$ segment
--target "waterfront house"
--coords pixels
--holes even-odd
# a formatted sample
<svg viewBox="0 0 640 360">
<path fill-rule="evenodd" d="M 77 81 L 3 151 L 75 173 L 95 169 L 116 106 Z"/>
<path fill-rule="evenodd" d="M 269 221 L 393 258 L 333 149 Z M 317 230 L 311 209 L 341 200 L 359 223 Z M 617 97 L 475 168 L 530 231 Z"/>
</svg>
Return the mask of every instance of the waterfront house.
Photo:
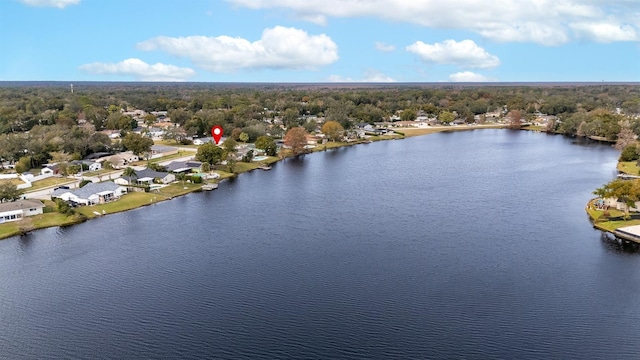
<svg viewBox="0 0 640 360">
<path fill-rule="evenodd" d="M 165 166 L 166 170 L 170 172 L 177 173 L 200 172 L 201 170 L 202 163 L 197 161 L 173 161 Z"/>
<path fill-rule="evenodd" d="M 141 170 L 135 170 L 135 176 L 122 176 L 114 181 L 120 185 L 150 185 L 157 182 L 165 184 L 168 184 L 176 180 L 175 174 L 164 172 L 155 171 L 151 169 L 145 169 Z"/>
<path fill-rule="evenodd" d="M 72 164 L 80 166 L 82 166 L 89 171 L 97 171 L 101 169 L 102 169 L 102 164 L 99 162 L 92 161 L 88 160 L 75 160 L 77 161 L 72 161 Z"/>
<path fill-rule="evenodd" d="M 18 201 L 0 203 L 0 223 L 15 221 L 19 221 L 25 217 L 38 215 L 43 213 L 44 204 L 38 200 L 27 199 L 25 200 L 16 200 Z"/>
<path fill-rule="evenodd" d="M 100 204 L 119 199 L 124 193 L 125 195 L 127 191 L 126 187 L 124 187 L 111 181 L 105 181 L 107 182 L 95 183 L 87 183 L 84 187 L 77 189 L 69 189 L 59 188 L 53 191 L 51 195 L 52 199 L 59 198 L 66 201 L 84 205 L 89 205 Z"/>
</svg>

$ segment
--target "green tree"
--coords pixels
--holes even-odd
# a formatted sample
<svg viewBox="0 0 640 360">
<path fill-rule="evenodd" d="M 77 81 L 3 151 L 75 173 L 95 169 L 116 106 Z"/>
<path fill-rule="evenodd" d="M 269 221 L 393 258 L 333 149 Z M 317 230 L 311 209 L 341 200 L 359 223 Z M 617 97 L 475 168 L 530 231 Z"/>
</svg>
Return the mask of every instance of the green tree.
<svg viewBox="0 0 640 360">
<path fill-rule="evenodd" d="M 131 167 L 126 167 L 124 171 L 123 172 L 123 176 L 128 177 L 134 178 L 137 177 L 135 169 L 134 169 Z"/>
<path fill-rule="evenodd" d="M 634 143 L 634 145 L 629 145 L 624 148 L 621 153 L 619 159 L 620 162 L 638 160 L 639 156 L 637 149 L 637 147 Z"/>
<path fill-rule="evenodd" d="M 0 202 L 4 202 L 13 201 L 19 199 L 22 195 L 24 191 L 17 189 L 16 185 L 8 181 L 0 182 Z"/>
<path fill-rule="evenodd" d="M 63 214 L 69 216 L 73 215 L 75 212 L 73 208 L 65 201 L 63 199 L 57 198 L 56 197 L 55 202 L 57 206 L 57 210 L 58 212 Z"/>
<path fill-rule="evenodd" d="M 404 121 L 415 121 L 417 117 L 417 114 L 415 110 L 411 109 L 405 109 L 400 115 L 401 120 Z"/>
<path fill-rule="evenodd" d="M 122 139 L 122 144 L 127 150 L 132 151 L 136 156 L 141 154 L 150 152 L 153 145 L 153 140 L 135 133 L 129 133 Z"/>
<path fill-rule="evenodd" d="M 640 200 L 640 180 L 628 180 L 616 179 L 603 186 L 603 190 L 597 189 L 598 193 L 604 198 L 615 198 L 620 202 L 625 203 L 625 218 L 628 218 L 629 214 L 629 208 L 634 206 L 636 201 Z"/>
<path fill-rule="evenodd" d="M 216 164 L 222 160 L 224 154 L 224 150 L 218 146 L 212 143 L 206 143 L 200 146 L 199 145 L 196 155 L 195 159 L 201 162 L 206 162 L 210 164 Z"/>
<path fill-rule="evenodd" d="M 326 121 L 323 125 L 321 129 L 322 133 L 326 135 L 329 140 L 333 141 L 337 141 L 341 140 L 344 135 L 344 128 L 339 122 L 335 121 Z"/>
<path fill-rule="evenodd" d="M 31 169 L 31 166 L 32 158 L 28 156 L 24 156 L 19 159 L 19 160 L 15 165 L 15 169 L 17 173 L 23 173 Z"/>
<path fill-rule="evenodd" d="M 238 138 L 239 138 L 239 140 L 246 143 L 249 139 L 249 135 L 245 132 L 241 132 L 241 133 Z"/>
<path fill-rule="evenodd" d="M 149 113 L 144 116 L 144 123 L 148 126 L 150 127 L 151 126 L 155 123 L 157 119 L 156 116 L 150 113 Z"/>
<path fill-rule="evenodd" d="M 448 111 L 442 111 L 438 116 L 438 121 L 439 121 L 444 124 L 447 125 L 454 121 L 455 119 L 455 115 L 452 113 Z"/>
<path fill-rule="evenodd" d="M 284 112 L 282 116 L 282 120 L 284 124 L 287 129 L 298 126 L 300 124 L 298 120 L 300 114 L 298 110 L 294 108 L 287 108 Z"/>
<path fill-rule="evenodd" d="M 289 147 L 293 155 L 299 155 L 304 153 L 307 142 L 306 138 L 307 134 L 306 130 L 302 127 L 296 127 L 287 131 L 285 135 L 284 140 L 285 145 Z"/>
<path fill-rule="evenodd" d="M 238 144 L 236 140 L 232 137 L 228 137 L 223 143 L 222 146 L 227 154 L 231 154 L 235 153 L 235 149 Z"/>
<path fill-rule="evenodd" d="M 267 155 L 270 156 L 275 156 L 277 153 L 277 146 L 275 142 L 272 137 L 266 136 L 261 136 L 255 141 L 256 148 L 264 150 Z"/>
<path fill-rule="evenodd" d="M 203 172 L 207 173 L 211 171 L 211 167 L 210 163 L 205 161 L 206 162 L 202 162 L 201 167 L 202 172 Z"/>
</svg>

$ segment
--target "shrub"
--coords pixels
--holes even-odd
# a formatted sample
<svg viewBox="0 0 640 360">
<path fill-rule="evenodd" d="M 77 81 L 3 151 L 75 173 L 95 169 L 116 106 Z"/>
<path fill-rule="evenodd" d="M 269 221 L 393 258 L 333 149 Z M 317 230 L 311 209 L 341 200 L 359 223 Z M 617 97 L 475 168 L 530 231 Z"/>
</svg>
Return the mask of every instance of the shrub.
<svg viewBox="0 0 640 360">
<path fill-rule="evenodd" d="M 57 211 L 62 214 L 69 216 L 74 214 L 75 212 L 73 208 L 65 201 L 62 199 L 56 198 L 55 200 L 57 207 Z"/>
<path fill-rule="evenodd" d="M 619 161 L 631 161 L 638 160 L 639 158 L 636 145 L 627 145 L 622 151 L 619 158 Z"/>
</svg>

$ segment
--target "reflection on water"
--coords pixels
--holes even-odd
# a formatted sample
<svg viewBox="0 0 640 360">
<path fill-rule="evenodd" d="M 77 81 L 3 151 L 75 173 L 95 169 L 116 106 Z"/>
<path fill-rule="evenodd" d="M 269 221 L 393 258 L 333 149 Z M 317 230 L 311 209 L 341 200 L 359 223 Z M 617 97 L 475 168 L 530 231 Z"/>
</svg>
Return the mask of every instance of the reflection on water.
<svg viewBox="0 0 640 360">
<path fill-rule="evenodd" d="M 601 234 L 601 241 L 605 248 L 609 251 L 614 251 L 623 253 L 628 254 L 633 254 L 635 255 L 640 254 L 640 244 L 633 242 L 624 240 L 617 238 L 611 234 L 603 232 Z"/>
</svg>

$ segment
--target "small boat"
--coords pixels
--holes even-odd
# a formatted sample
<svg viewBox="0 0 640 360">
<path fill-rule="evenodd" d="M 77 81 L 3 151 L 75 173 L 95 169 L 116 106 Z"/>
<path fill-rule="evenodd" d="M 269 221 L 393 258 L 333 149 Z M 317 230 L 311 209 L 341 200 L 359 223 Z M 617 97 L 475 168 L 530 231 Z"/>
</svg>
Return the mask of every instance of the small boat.
<svg viewBox="0 0 640 360">
<path fill-rule="evenodd" d="M 219 184 L 213 183 L 209 183 L 202 186 L 202 190 L 206 190 L 208 191 L 212 190 L 217 189 L 218 185 Z"/>
<path fill-rule="evenodd" d="M 258 167 L 258 168 L 263 170 L 266 171 L 271 170 L 271 166 L 265 165 L 267 164 L 263 164 Z"/>
</svg>

